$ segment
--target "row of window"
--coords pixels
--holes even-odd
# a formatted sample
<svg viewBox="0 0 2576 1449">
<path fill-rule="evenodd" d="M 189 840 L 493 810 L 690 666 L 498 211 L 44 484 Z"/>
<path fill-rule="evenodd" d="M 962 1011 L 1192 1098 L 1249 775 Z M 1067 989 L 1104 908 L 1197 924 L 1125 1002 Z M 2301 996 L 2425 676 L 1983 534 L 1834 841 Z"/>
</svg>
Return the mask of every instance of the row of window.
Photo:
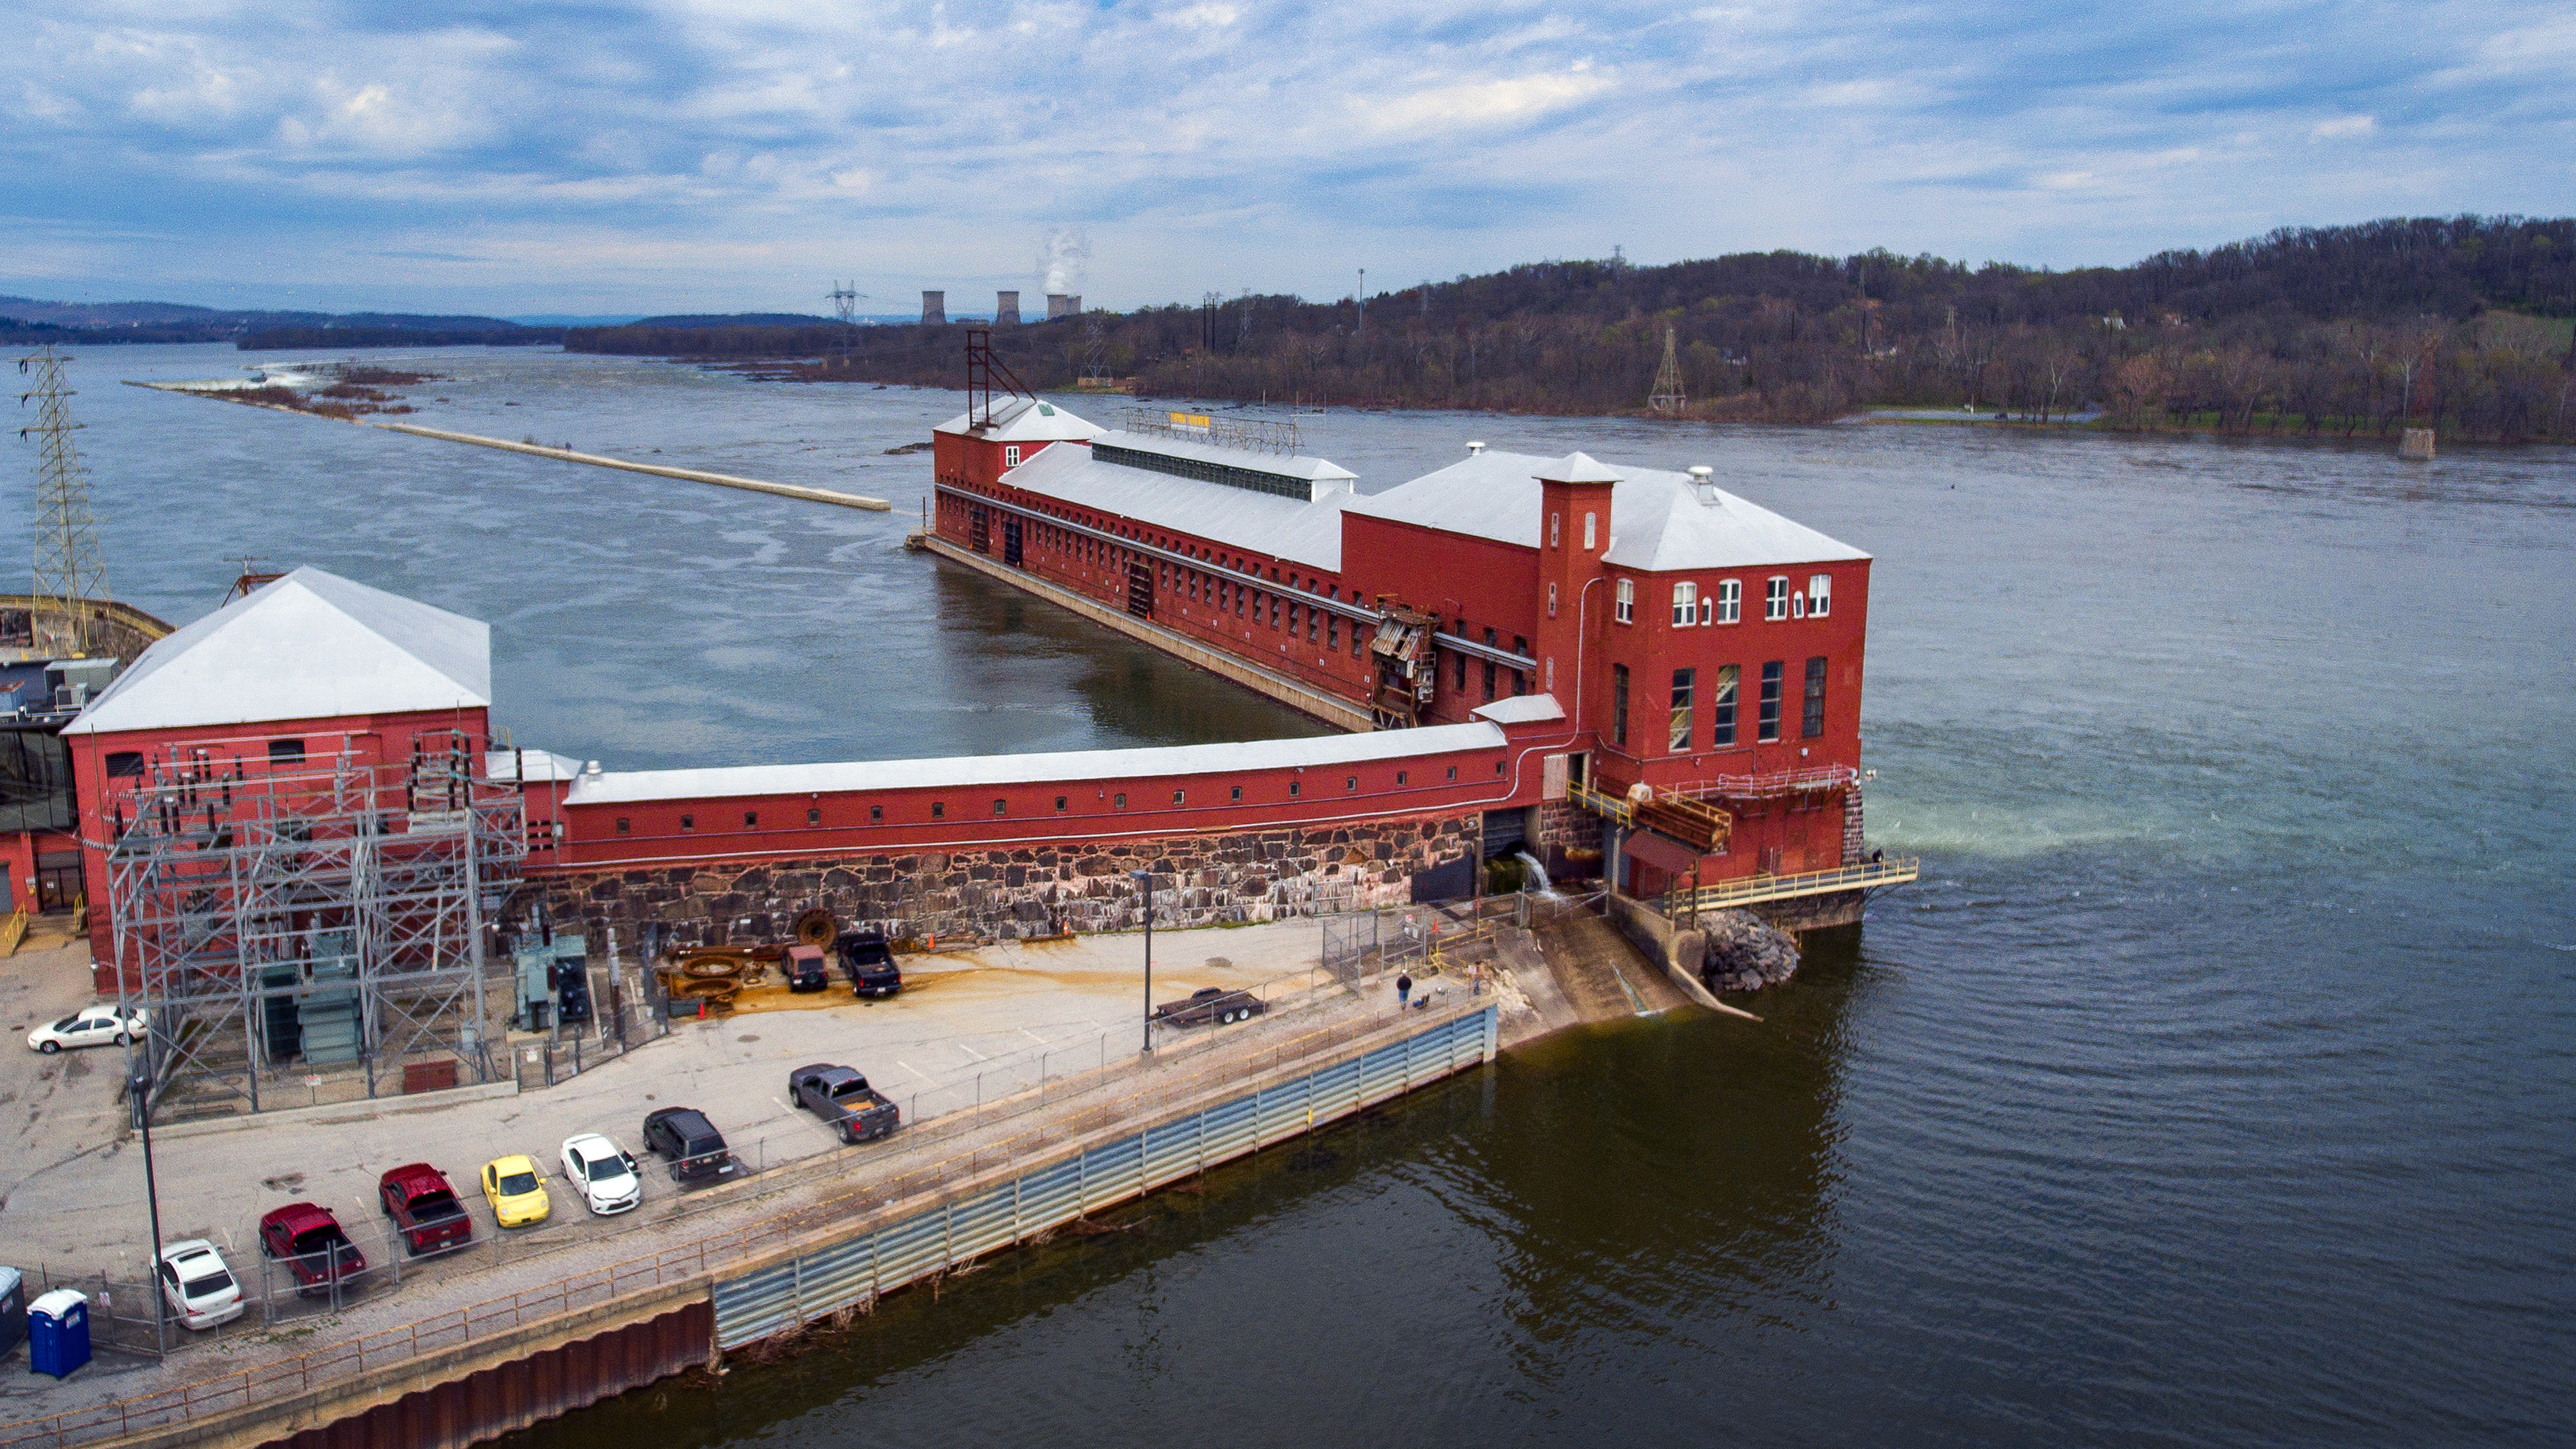
<svg viewBox="0 0 2576 1449">
<path fill-rule="evenodd" d="M 1726 664 L 1711 671 L 1707 703 L 1710 725 L 1707 746 L 1715 749 L 1739 743 L 1740 665 Z M 1699 682 L 1697 669 L 1685 667 L 1672 671 L 1666 738 L 1669 753 L 1687 753 L 1695 749 Z M 1785 661 L 1771 661 L 1760 665 L 1754 738 L 1756 743 L 1776 743 L 1781 737 Z M 1816 739 L 1824 734 L 1828 657 L 1814 656 L 1805 660 L 1801 717 L 1801 738 Z M 1613 665 L 1612 744 L 1625 749 L 1630 740 L 1631 673 L 1626 665 Z"/>
<path fill-rule="evenodd" d="M 1518 668 L 1503 669 L 1492 660 L 1481 660 L 1482 701 L 1489 704 L 1496 700 L 1501 676 L 1507 672 L 1510 696 L 1517 697 L 1526 694 L 1528 681 L 1524 672 Z M 1462 696 L 1469 688 L 1470 658 L 1464 651 L 1453 651 L 1455 687 Z M 1514 635 L 1511 647 L 1513 653 L 1527 657 L 1529 646 L 1525 636 Z M 1497 629 L 1489 627 L 1483 630 L 1484 642 L 1488 648 L 1500 648 Z M 1471 638 L 1469 622 L 1462 616 L 1457 622 L 1456 637 Z"/>
<path fill-rule="evenodd" d="M 1157 563 L 1157 587 L 1163 591 L 1257 623 L 1266 622 L 1269 627 L 1338 652 L 1343 647 L 1344 620 L 1339 614 L 1308 603 L 1300 598 L 1257 589 L 1232 579 L 1168 563 Z M 1364 639 L 1355 623 L 1349 632 L 1349 652 L 1357 658 Z"/>
<path fill-rule="evenodd" d="M 1703 595 L 1697 582 L 1680 582 L 1672 585 L 1671 620 L 1674 627 L 1733 625 L 1742 619 L 1742 581 L 1734 579 L 1719 580 L 1713 592 Z M 1811 575 L 1804 592 L 1793 592 L 1789 576 L 1772 576 L 1765 581 L 1764 616 L 1768 621 L 1829 616 L 1831 607 L 1832 575 L 1820 573 Z M 1636 581 L 1624 578 L 1617 581 L 1613 618 L 1621 624 L 1634 623 Z"/>
<path fill-rule="evenodd" d="M 806 827 L 819 827 L 824 823 L 821 807 L 809 806 L 804 814 Z M 760 814 L 756 809 L 742 812 L 742 829 L 760 829 Z M 1007 817 L 1010 809 L 1007 797 L 991 800 L 991 817 Z M 946 801 L 930 802 L 928 820 L 946 820 Z M 868 806 L 868 823 L 884 824 L 886 807 L 882 805 Z M 632 834 L 632 817 L 615 817 L 614 830 L 619 835 Z M 1069 813 L 1071 796 L 1053 796 L 1053 814 Z M 679 828 L 686 833 L 696 829 L 695 812 L 684 813 L 679 817 Z M 1303 779 L 1290 779 L 1287 788 L 1287 799 L 1302 798 Z M 1112 809 L 1127 810 L 1130 796 L 1123 791 L 1112 794 Z M 1360 788 L 1361 777 L 1353 775 L 1345 777 L 1345 794 L 1356 794 Z M 1229 786 L 1229 803 L 1243 803 L 1245 796 L 1244 786 Z M 1170 805 L 1183 808 L 1187 804 L 1186 789 L 1174 789 Z M 1409 786 L 1409 770 L 1398 770 L 1393 785 L 1400 787 Z M 1445 783 L 1458 781 L 1459 765 L 1445 766 Z M 1504 775 L 1508 761 L 1499 759 L 1494 762 L 1494 774 Z"/>
</svg>

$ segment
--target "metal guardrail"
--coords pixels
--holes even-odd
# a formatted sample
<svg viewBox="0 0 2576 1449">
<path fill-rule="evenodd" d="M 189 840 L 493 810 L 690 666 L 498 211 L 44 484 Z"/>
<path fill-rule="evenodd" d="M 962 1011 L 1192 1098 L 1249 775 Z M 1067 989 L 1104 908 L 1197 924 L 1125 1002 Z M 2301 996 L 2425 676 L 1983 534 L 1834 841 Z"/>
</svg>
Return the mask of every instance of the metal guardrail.
<svg viewBox="0 0 2576 1449">
<path fill-rule="evenodd" d="M 1635 829 L 1632 811 L 1625 800 L 1596 791 L 1581 782 L 1568 781 L 1568 799 L 1627 829 Z"/>
<path fill-rule="evenodd" d="M 1246 1057 L 1220 1059 L 983 1146 L 783 1212 L 770 1213 L 740 1230 L 718 1234 L 406 1325 L 346 1337 L 330 1345 L 189 1384 L 56 1414 L 0 1423 L 0 1449 L 23 1445 L 62 1449 L 237 1411 L 504 1332 L 550 1316 L 601 1304 L 624 1294 L 694 1280 L 785 1245 L 822 1227 L 892 1203 L 969 1182 L 1009 1162 L 1203 1093 L 1226 1081 L 1247 1080 L 1422 1015 L 1392 1008 L 1313 1029 Z M 866 1169 L 878 1159 L 867 1147 L 838 1152 L 835 1171 L 778 1180 L 769 1191 L 727 1196 L 650 1224 L 659 1232 L 706 1212 L 721 1211 Z M 939 1139 L 1028 1113 L 1057 1100 L 1043 1083 L 1013 1098 L 905 1130 Z M 1486 1003 L 1470 999 L 1446 1010 L 1433 1007 L 1426 1027 L 1484 1008 Z M 1112 1064 L 1075 1090 L 1087 1090 L 1135 1069 Z"/>
<path fill-rule="evenodd" d="M 1370 1052 L 1161 1123 L 890 1223 L 885 1222 L 713 1286 L 718 1348 L 732 1349 L 823 1316 L 861 1306 L 887 1291 L 949 1270 L 1014 1242 L 1043 1238 L 1069 1222 L 1232 1158 L 1312 1130 L 1492 1056 L 1499 1014 L 1489 1005 L 1434 1020 L 1423 1030 Z"/>
<path fill-rule="evenodd" d="M 1695 891 L 1673 891 L 1660 898 L 1661 912 L 1671 919 L 1705 910 L 1725 909 L 1750 904 L 1903 884 L 1919 879 L 1920 858 L 1907 856 L 1846 866 L 1833 870 L 1785 875 L 1760 875 L 1701 886 Z"/>
</svg>

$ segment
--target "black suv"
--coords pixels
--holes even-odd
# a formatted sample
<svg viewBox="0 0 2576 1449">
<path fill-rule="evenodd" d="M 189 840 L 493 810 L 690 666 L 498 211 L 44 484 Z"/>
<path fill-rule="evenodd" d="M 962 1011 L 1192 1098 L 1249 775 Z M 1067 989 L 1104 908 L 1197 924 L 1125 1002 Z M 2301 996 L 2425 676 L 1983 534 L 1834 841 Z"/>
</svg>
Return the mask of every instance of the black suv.
<svg viewBox="0 0 2576 1449">
<path fill-rule="evenodd" d="M 722 1136 L 701 1112 L 688 1107 L 672 1107 L 656 1110 L 644 1119 L 642 1134 L 647 1149 L 670 1161 L 673 1178 L 682 1180 L 719 1178 L 734 1170 L 734 1163 Z"/>
</svg>

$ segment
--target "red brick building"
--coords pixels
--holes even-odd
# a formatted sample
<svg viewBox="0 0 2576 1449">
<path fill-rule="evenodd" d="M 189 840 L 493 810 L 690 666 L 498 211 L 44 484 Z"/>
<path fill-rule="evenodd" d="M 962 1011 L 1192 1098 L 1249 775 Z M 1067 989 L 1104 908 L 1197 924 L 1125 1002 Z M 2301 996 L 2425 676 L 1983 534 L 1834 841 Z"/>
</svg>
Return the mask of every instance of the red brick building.
<svg viewBox="0 0 2576 1449">
<path fill-rule="evenodd" d="M 1294 452 L 1291 433 L 1174 414 L 1098 431 L 1053 403 L 1019 399 L 937 429 L 937 535 L 954 553 L 997 562 L 1010 574 L 1124 612 L 1146 637 L 1219 650 L 1294 684 L 1373 711 L 1379 725 L 1461 723 L 1488 702 L 1545 693 L 1566 715 L 1572 780 L 1618 798 L 1639 784 L 1718 807 L 1731 819 L 1723 849 L 1695 859 L 1649 830 L 1627 836 L 1631 888 L 1647 895 L 1694 871 L 1701 881 L 1832 869 L 1856 858 L 1869 555 L 1719 488 L 1708 473 L 1607 466 L 1580 453 L 1561 458 L 1502 453 L 1472 443 L 1460 462 L 1382 492 L 1362 495 L 1347 470 Z M 1042 408 L 1049 437 L 1041 446 L 1022 436 Z"/>
</svg>

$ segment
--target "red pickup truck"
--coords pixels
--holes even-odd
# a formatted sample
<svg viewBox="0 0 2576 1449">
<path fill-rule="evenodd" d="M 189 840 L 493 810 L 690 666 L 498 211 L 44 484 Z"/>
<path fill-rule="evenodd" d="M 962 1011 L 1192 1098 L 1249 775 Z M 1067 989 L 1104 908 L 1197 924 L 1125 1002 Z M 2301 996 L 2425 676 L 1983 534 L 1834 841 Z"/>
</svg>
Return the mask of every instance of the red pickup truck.
<svg viewBox="0 0 2576 1449">
<path fill-rule="evenodd" d="M 276 1209 L 261 1218 L 258 1231 L 265 1256 L 285 1264 L 305 1297 L 329 1292 L 335 1283 L 348 1283 L 366 1271 L 365 1258 L 348 1238 L 329 1209 L 307 1202 L 295 1202 Z"/>
<path fill-rule="evenodd" d="M 464 1244 L 472 1238 L 472 1224 L 443 1173 L 425 1162 L 395 1167 L 380 1176 L 380 1208 L 393 1224 L 410 1254 L 416 1256 Z"/>
</svg>

